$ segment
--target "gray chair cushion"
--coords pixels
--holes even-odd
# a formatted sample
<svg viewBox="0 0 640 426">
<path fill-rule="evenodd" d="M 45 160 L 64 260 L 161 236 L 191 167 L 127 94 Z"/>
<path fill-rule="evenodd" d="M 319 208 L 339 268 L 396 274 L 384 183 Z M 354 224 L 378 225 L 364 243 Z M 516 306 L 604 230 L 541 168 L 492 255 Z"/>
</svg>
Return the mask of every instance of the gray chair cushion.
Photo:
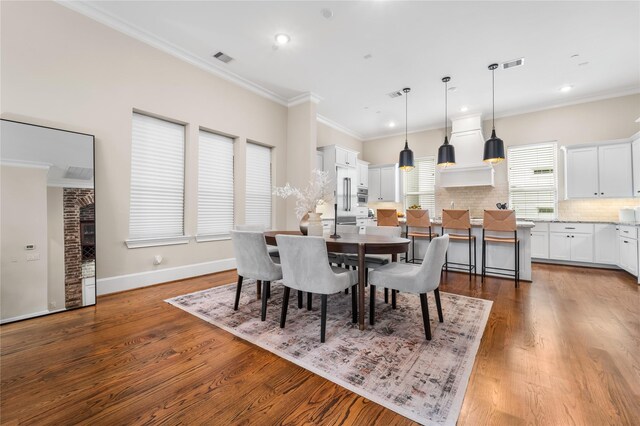
<svg viewBox="0 0 640 426">
<path fill-rule="evenodd" d="M 272 281 L 282 279 L 282 270 L 280 266 L 274 262 L 269 254 L 263 232 L 247 231 L 231 231 L 231 235 L 238 274 L 245 278 L 267 281 Z"/>
</svg>

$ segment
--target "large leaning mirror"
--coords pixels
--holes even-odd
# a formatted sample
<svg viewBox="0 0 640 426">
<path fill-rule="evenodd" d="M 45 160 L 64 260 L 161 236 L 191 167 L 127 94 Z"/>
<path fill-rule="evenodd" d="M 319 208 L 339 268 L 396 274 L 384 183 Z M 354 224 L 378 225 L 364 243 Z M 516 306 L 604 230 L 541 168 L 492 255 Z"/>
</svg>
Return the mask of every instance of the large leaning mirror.
<svg viewBox="0 0 640 426">
<path fill-rule="evenodd" d="M 0 131 L 0 246 L 0 322 L 5 323 L 94 304 L 96 300 L 95 258 L 96 260 L 94 169 L 94 136 L 12 121 L 2 119 Z"/>
</svg>

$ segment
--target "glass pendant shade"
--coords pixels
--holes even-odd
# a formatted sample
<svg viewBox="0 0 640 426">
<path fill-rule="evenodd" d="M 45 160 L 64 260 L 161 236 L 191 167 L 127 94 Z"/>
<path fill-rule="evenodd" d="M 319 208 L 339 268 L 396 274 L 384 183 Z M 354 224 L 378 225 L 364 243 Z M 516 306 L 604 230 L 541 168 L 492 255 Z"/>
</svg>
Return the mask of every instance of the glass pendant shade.
<svg viewBox="0 0 640 426">
<path fill-rule="evenodd" d="M 404 171 L 408 172 L 414 168 L 414 157 L 413 152 L 409 149 L 407 140 L 405 141 L 405 145 L 404 149 L 400 152 L 399 159 L 399 168 Z"/>
<path fill-rule="evenodd" d="M 496 164 L 504 160 L 505 159 L 504 146 L 502 139 L 498 138 L 496 135 L 495 129 L 493 129 L 491 136 L 484 144 L 484 153 L 483 160 L 485 163 Z"/>
<path fill-rule="evenodd" d="M 443 144 L 439 147 L 438 152 L 438 156 L 437 165 L 443 167 L 451 166 L 455 164 L 455 150 L 454 146 L 449 143 L 447 136 L 445 136 L 445 140 Z"/>
</svg>

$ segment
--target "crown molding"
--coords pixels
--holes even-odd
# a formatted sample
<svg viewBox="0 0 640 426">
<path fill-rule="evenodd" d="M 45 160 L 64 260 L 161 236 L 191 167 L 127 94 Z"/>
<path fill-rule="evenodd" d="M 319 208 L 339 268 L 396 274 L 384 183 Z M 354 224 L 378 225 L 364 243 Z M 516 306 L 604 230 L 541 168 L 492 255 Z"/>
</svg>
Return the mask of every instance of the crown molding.
<svg viewBox="0 0 640 426">
<path fill-rule="evenodd" d="M 312 92 L 306 92 L 288 99 L 287 107 L 292 107 L 308 102 L 316 104 L 320 103 L 324 99 L 316 94 Z"/>
<path fill-rule="evenodd" d="M 332 120 L 331 120 L 324 116 L 317 114 L 317 121 L 332 128 L 348 135 L 360 141 L 364 140 L 362 135 Z"/>
<path fill-rule="evenodd" d="M 235 84 L 254 93 L 283 106 L 288 106 L 289 100 L 227 69 L 223 69 L 196 56 L 174 44 L 166 40 L 134 26 L 128 22 L 85 1 L 53 0 L 59 4 L 131 37 L 137 40 L 156 48 L 177 58 Z"/>
</svg>

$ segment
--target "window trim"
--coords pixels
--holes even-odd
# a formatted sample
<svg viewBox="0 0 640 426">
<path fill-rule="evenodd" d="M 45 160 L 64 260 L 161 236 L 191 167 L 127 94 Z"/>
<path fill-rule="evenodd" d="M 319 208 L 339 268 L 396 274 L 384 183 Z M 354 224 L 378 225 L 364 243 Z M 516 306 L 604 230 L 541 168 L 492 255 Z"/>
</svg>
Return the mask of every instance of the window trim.
<svg viewBox="0 0 640 426">
<path fill-rule="evenodd" d="M 127 248 L 132 249 L 148 247 L 163 246 L 173 245 L 188 244 L 191 238 L 188 234 L 183 236 L 161 237 L 148 238 L 128 239 L 124 240 Z"/>
</svg>

